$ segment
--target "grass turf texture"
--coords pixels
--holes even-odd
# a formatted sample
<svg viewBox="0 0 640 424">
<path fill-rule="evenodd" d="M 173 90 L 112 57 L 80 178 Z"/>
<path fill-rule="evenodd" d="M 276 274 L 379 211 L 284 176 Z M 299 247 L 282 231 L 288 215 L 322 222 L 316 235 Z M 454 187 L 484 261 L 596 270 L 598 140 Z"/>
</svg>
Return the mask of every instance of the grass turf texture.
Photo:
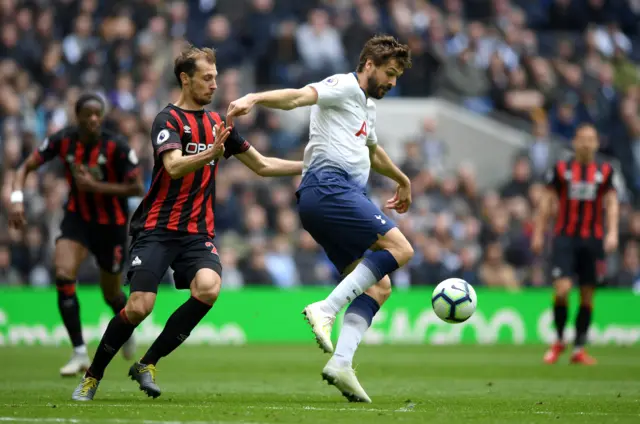
<svg viewBox="0 0 640 424">
<path fill-rule="evenodd" d="M 164 393 L 156 401 L 146 397 L 127 377 L 128 364 L 118 355 L 111 364 L 92 403 L 75 403 L 69 398 L 80 378 L 63 379 L 57 375 L 58 369 L 69 358 L 69 348 L 44 348 L 38 347 L 0 348 L 0 422 L 50 423 L 104 423 L 191 424 L 208 422 L 220 424 L 245 423 L 261 424 L 272 423 L 411 423 L 639 423 L 640 417 L 640 348 L 599 347 L 590 350 L 601 362 L 595 367 L 568 365 L 568 353 L 563 356 L 560 363 L 550 367 L 540 362 L 545 347 L 413 346 L 363 346 L 356 358 L 359 378 L 374 404 L 349 404 L 336 389 L 321 381 L 320 372 L 329 356 L 310 346 L 272 346 L 204 347 L 184 346 L 159 363 L 158 382 Z"/>
</svg>

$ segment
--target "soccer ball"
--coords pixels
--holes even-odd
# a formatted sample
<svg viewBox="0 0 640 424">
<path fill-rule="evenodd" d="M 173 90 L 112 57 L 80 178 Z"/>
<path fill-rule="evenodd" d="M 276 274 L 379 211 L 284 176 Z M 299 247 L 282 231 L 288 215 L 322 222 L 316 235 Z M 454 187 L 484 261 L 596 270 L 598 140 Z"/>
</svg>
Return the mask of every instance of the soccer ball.
<svg viewBox="0 0 640 424">
<path fill-rule="evenodd" d="M 475 291 L 471 285 L 464 280 L 456 278 L 451 278 L 443 281 L 437 285 L 432 294 L 432 306 L 435 313 L 439 318 L 448 323 L 460 323 L 465 321 L 471 317 L 475 311 L 477 306 L 477 297 Z"/>
</svg>

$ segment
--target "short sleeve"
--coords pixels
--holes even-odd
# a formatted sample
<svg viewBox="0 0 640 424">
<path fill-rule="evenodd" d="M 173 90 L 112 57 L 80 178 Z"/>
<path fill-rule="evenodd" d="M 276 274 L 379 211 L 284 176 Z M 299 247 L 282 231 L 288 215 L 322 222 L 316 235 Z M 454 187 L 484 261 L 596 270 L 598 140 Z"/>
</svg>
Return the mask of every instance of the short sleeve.
<svg viewBox="0 0 640 424">
<path fill-rule="evenodd" d="M 179 133 L 180 126 L 175 118 L 166 112 L 161 112 L 156 117 L 153 123 L 151 133 L 151 139 L 155 155 L 159 158 L 163 152 L 176 149 L 182 149 L 182 145 Z"/>
<path fill-rule="evenodd" d="M 240 154 L 245 152 L 251 147 L 250 143 L 243 138 L 239 133 L 235 127 L 233 127 L 225 144 L 225 148 L 224 157 L 227 159 L 233 155 Z M 226 122 L 225 116 L 221 116 L 221 119 Z"/>
<path fill-rule="evenodd" d="M 346 97 L 353 95 L 356 91 L 360 89 L 358 85 L 350 74 L 338 74 L 327 78 L 320 82 L 313 83 L 308 85 L 315 89 L 318 95 L 317 105 L 325 107 L 335 106 L 343 102 Z"/>
<path fill-rule="evenodd" d="M 129 181 L 136 178 L 139 173 L 139 161 L 136 153 L 126 142 L 124 139 L 118 143 L 117 169 L 122 181 Z"/>
<path fill-rule="evenodd" d="M 622 191 L 622 183 L 619 175 L 611 165 L 607 163 L 604 166 L 604 170 L 603 175 L 604 179 L 602 187 L 604 192 L 611 190 L 616 191 L 619 195 Z"/>
<path fill-rule="evenodd" d="M 44 139 L 40 145 L 36 150 L 34 154 L 38 162 L 42 164 L 51 160 L 60 155 L 62 141 L 64 137 L 63 130 L 49 136 Z"/>
</svg>

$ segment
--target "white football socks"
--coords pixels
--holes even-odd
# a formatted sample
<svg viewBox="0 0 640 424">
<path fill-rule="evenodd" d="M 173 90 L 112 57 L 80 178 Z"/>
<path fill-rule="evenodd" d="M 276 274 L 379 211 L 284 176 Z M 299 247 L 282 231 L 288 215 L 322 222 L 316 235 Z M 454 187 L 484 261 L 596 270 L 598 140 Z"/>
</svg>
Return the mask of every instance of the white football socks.
<svg viewBox="0 0 640 424">
<path fill-rule="evenodd" d="M 357 265 L 353 271 L 344 278 L 326 298 L 325 303 L 331 310 L 334 314 L 338 313 L 349 303 L 369 288 L 376 284 L 378 280 L 371 270 L 361 262 Z"/>
<path fill-rule="evenodd" d="M 358 314 L 349 312 L 345 315 L 342 328 L 339 336 L 334 355 L 335 359 L 340 366 L 347 366 L 351 367 L 355 352 L 369 326 L 367 320 L 362 316 Z"/>
</svg>

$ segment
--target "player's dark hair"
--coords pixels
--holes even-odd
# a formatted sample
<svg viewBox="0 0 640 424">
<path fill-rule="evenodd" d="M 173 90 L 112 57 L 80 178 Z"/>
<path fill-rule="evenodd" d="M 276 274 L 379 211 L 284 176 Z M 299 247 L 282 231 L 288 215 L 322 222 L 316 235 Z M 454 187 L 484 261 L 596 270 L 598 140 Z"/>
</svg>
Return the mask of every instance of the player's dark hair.
<svg viewBox="0 0 640 424">
<path fill-rule="evenodd" d="M 196 70 L 196 61 L 200 58 L 204 58 L 209 64 L 216 64 L 216 57 L 215 50 L 211 48 L 198 48 L 192 45 L 190 45 L 182 51 L 175 60 L 174 65 L 174 73 L 180 87 L 182 87 L 182 82 L 180 78 L 181 73 L 185 73 L 192 78 Z"/>
<path fill-rule="evenodd" d="M 360 54 L 359 63 L 357 68 L 357 72 L 363 72 L 367 60 L 371 59 L 376 67 L 381 66 L 394 58 L 403 70 L 412 67 L 411 54 L 408 45 L 400 43 L 397 39 L 389 35 L 377 35 L 367 41 Z"/>
<path fill-rule="evenodd" d="M 102 113 L 106 107 L 105 102 L 102 97 L 95 93 L 85 93 L 80 95 L 78 99 L 75 104 L 75 112 L 77 116 L 84 105 L 84 104 L 90 101 L 96 101 L 101 104 Z"/>
</svg>

